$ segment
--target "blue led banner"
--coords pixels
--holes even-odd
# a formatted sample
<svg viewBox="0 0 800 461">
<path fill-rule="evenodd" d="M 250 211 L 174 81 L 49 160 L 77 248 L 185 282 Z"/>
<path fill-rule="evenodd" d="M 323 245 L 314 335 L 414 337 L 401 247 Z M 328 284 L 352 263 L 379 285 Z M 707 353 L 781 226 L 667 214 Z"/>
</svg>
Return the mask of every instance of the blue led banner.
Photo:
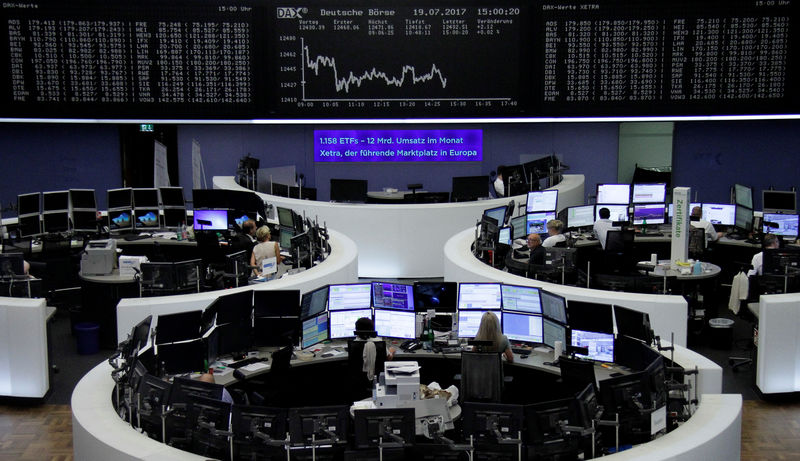
<svg viewBox="0 0 800 461">
<path fill-rule="evenodd" d="M 483 144 L 482 139 L 482 129 L 465 129 L 463 130 L 314 130 L 315 162 L 441 162 L 464 161 L 481 161 Z"/>
</svg>

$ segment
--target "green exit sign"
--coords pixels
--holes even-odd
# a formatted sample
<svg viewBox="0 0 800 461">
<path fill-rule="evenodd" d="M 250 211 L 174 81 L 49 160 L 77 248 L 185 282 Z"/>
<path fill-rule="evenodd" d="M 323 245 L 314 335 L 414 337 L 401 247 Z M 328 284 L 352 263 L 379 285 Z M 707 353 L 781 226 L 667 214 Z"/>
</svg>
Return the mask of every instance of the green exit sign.
<svg viewBox="0 0 800 461">
<path fill-rule="evenodd" d="M 140 132 L 153 132 L 154 130 L 154 125 L 152 124 L 140 124 Z"/>
</svg>

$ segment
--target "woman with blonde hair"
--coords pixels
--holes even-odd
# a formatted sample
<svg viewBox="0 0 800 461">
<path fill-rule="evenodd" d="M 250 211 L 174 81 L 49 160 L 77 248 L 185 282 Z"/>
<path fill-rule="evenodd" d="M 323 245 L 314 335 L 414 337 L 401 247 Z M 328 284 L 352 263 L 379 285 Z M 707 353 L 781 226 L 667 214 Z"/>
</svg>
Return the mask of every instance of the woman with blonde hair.
<svg viewBox="0 0 800 461">
<path fill-rule="evenodd" d="M 282 262 L 283 258 L 280 254 L 279 246 L 277 242 L 270 242 L 270 229 L 266 226 L 260 226 L 256 232 L 256 238 L 258 242 L 253 248 L 250 263 L 250 265 L 257 268 L 253 269 L 255 277 L 260 275 L 263 259 L 276 258 L 278 265 Z"/>
<path fill-rule="evenodd" d="M 494 345 L 483 349 L 486 351 L 495 351 L 504 355 L 508 362 L 513 362 L 514 358 L 510 343 L 507 337 L 502 334 L 498 317 L 494 313 L 489 311 L 483 314 L 477 333 L 474 339 L 477 341 L 491 341 Z"/>
</svg>

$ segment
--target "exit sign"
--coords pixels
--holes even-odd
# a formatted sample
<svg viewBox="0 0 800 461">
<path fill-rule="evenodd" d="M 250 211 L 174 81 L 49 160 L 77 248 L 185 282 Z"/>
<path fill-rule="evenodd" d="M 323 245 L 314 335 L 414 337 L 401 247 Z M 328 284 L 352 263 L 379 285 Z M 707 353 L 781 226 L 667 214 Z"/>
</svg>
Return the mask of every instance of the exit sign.
<svg viewBox="0 0 800 461">
<path fill-rule="evenodd" d="M 152 124 L 140 124 L 140 132 L 153 132 L 154 130 L 154 125 Z"/>
</svg>

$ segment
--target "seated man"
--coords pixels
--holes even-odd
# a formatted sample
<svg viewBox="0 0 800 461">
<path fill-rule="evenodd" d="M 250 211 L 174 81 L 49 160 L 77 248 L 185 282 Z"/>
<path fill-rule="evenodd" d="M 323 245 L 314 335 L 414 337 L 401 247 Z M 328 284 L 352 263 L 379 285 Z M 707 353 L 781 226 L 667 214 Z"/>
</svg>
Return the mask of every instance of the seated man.
<svg viewBox="0 0 800 461">
<path fill-rule="evenodd" d="M 536 233 L 531 233 L 527 238 L 527 245 L 530 250 L 529 264 L 540 265 L 545 265 L 546 251 L 542 245 L 542 243 L 540 235 Z"/>
<path fill-rule="evenodd" d="M 753 256 L 751 263 L 752 269 L 748 271 L 747 276 L 762 275 L 764 251 L 761 251 Z M 764 238 L 762 246 L 763 249 L 776 249 L 780 247 L 780 243 L 777 236 L 768 233 Z"/>
<path fill-rule="evenodd" d="M 556 246 L 562 247 L 566 246 L 566 236 L 562 234 L 563 228 L 563 222 L 557 219 L 548 221 L 546 225 L 548 236 L 543 242 L 542 245 L 544 248 L 548 248 Z"/>
<path fill-rule="evenodd" d="M 605 250 L 607 233 L 610 229 L 614 228 L 613 223 L 610 218 L 610 210 L 603 206 L 598 212 L 600 218 L 594 224 L 593 229 L 593 233 L 600 243 L 602 248 Z"/>
<path fill-rule="evenodd" d="M 717 241 L 722 235 L 722 233 L 716 231 L 712 223 L 706 220 L 702 219 L 702 208 L 699 206 L 695 206 L 692 210 L 690 216 L 690 223 L 693 227 L 705 229 L 705 243 L 707 248 L 709 242 Z"/>
</svg>

